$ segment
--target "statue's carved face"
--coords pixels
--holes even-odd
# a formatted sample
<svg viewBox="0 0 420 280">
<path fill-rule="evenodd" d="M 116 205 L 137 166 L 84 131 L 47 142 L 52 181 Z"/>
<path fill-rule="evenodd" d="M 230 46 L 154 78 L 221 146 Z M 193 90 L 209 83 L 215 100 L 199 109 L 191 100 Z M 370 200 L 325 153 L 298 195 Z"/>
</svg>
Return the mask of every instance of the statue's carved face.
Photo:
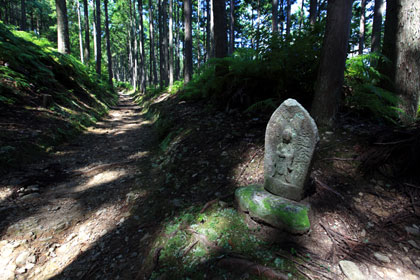
<svg viewBox="0 0 420 280">
<path fill-rule="evenodd" d="M 282 135 L 283 143 L 287 144 L 291 142 L 292 138 L 292 132 L 290 128 L 287 128 L 283 130 Z"/>
</svg>

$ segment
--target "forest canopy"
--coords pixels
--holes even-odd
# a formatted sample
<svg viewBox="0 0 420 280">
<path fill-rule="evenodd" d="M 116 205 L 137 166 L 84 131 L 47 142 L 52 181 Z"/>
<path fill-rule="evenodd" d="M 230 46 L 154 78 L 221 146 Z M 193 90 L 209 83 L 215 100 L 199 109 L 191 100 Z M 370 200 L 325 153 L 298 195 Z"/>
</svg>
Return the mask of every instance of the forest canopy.
<svg viewBox="0 0 420 280">
<path fill-rule="evenodd" d="M 286 98 L 293 97 L 309 108 L 313 105 L 312 113 L 320 124 L 331 124 L 339 107 L 367 117 L 394 122 L 412 122 L 418 114 L 419 91 L 419 34 L 409 34 L 420 27 L 416 12 L 419 5 L 406 0 L 366 0 L 333 2 L 312 0 L 308 1 L 278 0 L 239 1 L 199 0 L 190 1 L 166 0 L 130 1 L 70 0 L 1 0 L 0 19 L 10 28 L 32 33 L 35 38 L 47 38 L 63 53 L 70 54 L 108 80 L 110 85 L 132 87 L 144 93 L 154 93 L 164 90 L 174 93 L 179 92 L 186 99 L 208 99 L 211 104 L 220 109 L 249 111 L 258 110 L 271 111 Z M 344 20 L 328 27 L 329 18 L 333 23 L 334 13 Z M 411 25 L 411 29 L 398 30 L 398 22 Z M 346 55 L 338 57 L 341 52 Z"/>
</svg>

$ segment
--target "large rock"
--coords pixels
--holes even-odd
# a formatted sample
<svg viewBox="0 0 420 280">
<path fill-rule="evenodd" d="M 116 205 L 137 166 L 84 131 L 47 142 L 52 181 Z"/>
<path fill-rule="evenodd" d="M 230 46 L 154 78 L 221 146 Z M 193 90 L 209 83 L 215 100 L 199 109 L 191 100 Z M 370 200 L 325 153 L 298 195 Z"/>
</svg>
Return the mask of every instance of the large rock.
<svg viewBox="0 0 420 280">
<path fill-rule="evenodd" d="M 252 185 L 246 187 L 240 188 L 236 190 L 235 194 L 238 205 L 241 210 L 248 213 L 252 217 L 269 224 L 274 227 L 295 234 L 301 234 L 307 232 L 310 228 L 310 224 L 308 214 L 309 210 L 309 206 L 274 195 L 264 190 L 263 186 Z"/>
<path fill-rule="evenodd" d="M 264 185 L 265 189 L 272 193 L 292 200 L 299 201 L 303 198 L 304 189 L 316 144 L 319 140 L 317 127 L 314 121 L 307 111 L 294 99 L 286 99 L 277 109 L 273 114 L 267 126 L 265 138 L 265 155 L 264 162 L 265 180 Z"/>
</svg>

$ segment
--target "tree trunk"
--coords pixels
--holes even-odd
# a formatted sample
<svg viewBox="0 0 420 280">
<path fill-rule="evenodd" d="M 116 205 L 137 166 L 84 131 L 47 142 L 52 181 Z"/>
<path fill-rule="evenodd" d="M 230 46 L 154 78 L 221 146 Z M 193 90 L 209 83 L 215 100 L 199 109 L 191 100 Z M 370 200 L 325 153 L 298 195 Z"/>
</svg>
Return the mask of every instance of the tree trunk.
<svg viewBox="0 0 420 280">
<path fill-rule="evenodd" d="M 359 48 L 358 52 L 359 54 L 363 54 L 364 45 L 365 33 L 365 14 L 366 0 L 361 0 L 361 15 L 360 19 L 359 36 Z"/>
<path fill-rule="evenodd" d="M 84 10 L 84 25 L 85 37 L 84 52 L 84 56 L 86 60 L 86 62 L 89 62 L 90 58 L 90 46 L 89 27 L 89 19 L 88 8 L 88 4 L 87 0 L 83 0 Z"/>
<path fill-rule="evenodd" d="M 104 0 L 105 16 L 105 27 L 106 39 L 107 47 L 106 45 L 107 50 L 108 66 L 108 82 L 110 87 L 113 88 L 113 80 L 112 82 L 113 75 L 112 64 L 111 45 L 110 41 L 109 24 L 108 5 L 108 0 Z"/>
<path fill-rule="evenodd" d="M 69 34 L 68 23 L 67 14 L 66 1 L 64 0 L 56 0 L 57 25 L 57 33 L 58 51 L 61 53 L 70 54 L 70 45 Z"/>
<path fill-rule="evenodd" d="M 213 7 L 214 19 L 214 26 L 215 58 L 222 58 L 227 56 L 227 35 L 226 12 L 226 5 L 225 0 L 212 0 L 214 5 Z"/>
<path fill-rule="evenodd" d="M 311 113 L 318 125 L 325 125 L 330 126 L 333 124 L 338 107 L 344 78 L 345 61 L 347 56 L 348 41 L 350 32 L 350 25 L 352 13 L 352 1 L 345 0 L 328 1 L 326 28 L 322 50 L 319 70 L 315 88 L 315 93 Z"/>
<path fill-rule="evenodd" d="M 149 1 L 149 23 L 150 43 L 150 70 L 152 74 L 153 78 L 153 82 L 152 80 L 153 85 L 156 85 L 157 83 L 158 78 L 157 77 L 156 60 L 154 46 L 154 27 L 153 20 L 152 5 L 152 1 Z"/>
<path fill-rule="evenodd" d="M 138 0 L 139 20 L 139 41 L 140 53 L 139 51 L 140 59 L 140 87 L 140 91 L 144 93 L 146 88 L 146 70 L 145 66 L 146 64 L 145 60 L 144 43 L 144 34 L 143 13 L 143 5 L 142 0 Z"/>
<path fill-rule="evenodd" d="M 420 73 L 420 34 L 418 31 L 420 28 L 420 2 L 409 0 L 388 0 L 387 3 L 385 28 L 383 54 L 391 60 L 391 65 L 384 64 L 382 68 L 383 73 L 388 74 L 391 79 L 394 83 L 394 86 L 391 85 L 387 88 L 395 91 L 401 100 L 400 107 L 405 114 L 401 114 L 401 120 L 405 123 L 410 123 L 415 118 L 419 108 L 419 103 L 420 85 L 419 81 Z"/>
<path fill-rule="evenodd" d="M 381 39 L 382 19 L 382 14 L 383 0 L 375 0 L 374 14 L 373 19 L 371 47 L 371 52 L 380 52 L 381 48 Z"/>
<path fill-rule="evenodd" d="M 290 35 L 291 23 L 291 1 L 289 0 L 287 0 L 287 13 L 286 30 L 286 36 L 289 36 Z"/>
<path fill-rule="evenodd" d="M 23 31 L 27 31 L 26 14 L 26 9 L 25 0 L 21 0 L 21 28 Z"/>
<path fill-rule="evenodd" d="M 206 60 L 210 60 L 209 59 L 211 56 L 211 46 L 210 48 L 211 42 L 211 4 L 210 0 L 206 0 Z"/>
<path fill-rule="evenodd" d="M 235 9 L 234 0 L 230 0 L 230 39 L 229 54 L 232 55 L 234 51 L 235 45 L 235 32 L 234 34 L 235 26 L 235 12 L 234 14 Z"/>
<path fill-rule="evenodd" d="M 93 42 L 94 54 L 95 64 L 97 60 L 97 45 L 96 47 L 97 42 L 96 37 L 97 37 L 96 22 L 97 22 L 96 15 L 96 10 L 94 1 L 91 2 L 93 13 L 93 35 Z"/>
<path fill-rule="evenodd" d="M 184 39 L 184 80 L 185 84 L 189 83 L 191 80 L 193 72 L 192 49 L 192 7 L 191 0 L 183 0 L 184 6 L 184 28 L 185 32 Z"/>
<path fill-rule="evenodd" d="M 278 32 L 278 0 L 272 0 L 272 33 L 274 34 Z"/>
<path fill-rule="evenodd" d="M 160 59 L 164 58 L 162 62 L 164 67 L 163 68 L 163 84 L 165 87 L 168 86 L 169 81 L 168 72 L 168 58 L 169 54 L 168 49 L 168 26 L 167 21 L 168 15 L 167 4 L 167 0 L 163 0 L 162 3 L 162 25 L 163 23 L 162 29 L 163 33 L 162 34 L 163 36 L 162 41 L 163 57 Z"/>
<path fill-rule="evenodd" d="M 256 48 L 255 48 L 259 53 L 260 36 L 261 38 L 260 33 L 261 17 L 261 13 L 260 0 L 257 0 L 257 22 L 256 39 Z"/>
<path fill-rule="evenodd" d="M 214 2 L 215 0 L 210 0 L 210 24 L 209 29 L 210 33 L 209 42 L 209 47 L 210 51 L 209 58 L 214 58 L 215 56 L 215 25 L 214 27 L 215 22 L 214 17 L 215 17 L 214 12 Z M 217 1 L 219 0 L 216 0 Z"/>
<path fill-rule="evenodd" d="M 96 68 L 96 72 L 99 74 L 101 74 L 101 60 L 102 56 L 101 49 L 101 11 L 100 0 L 96 0 L 96 41 L 97 53 Z"/>
<path fill-rule="evenodd" d="M 79 1 L 75 1 L 77 2 L 76 6 L 77 5 L 78 25 L 79 42 L 80 50 L 80 59 L 83 65 L 84 63 L 83 47 L 82 32 L 81 14 L 80 8 L 80 4 Z"/>
<path fill-rule="evenodd" d="M 169 0 L 169 86 L 172 86 L 174 82 L 174 61 L 173 57 L 174 53 L 173 40 L 173 1 L 171 0 Z"/>
<path fill-rule="evenodd" d="M 133 43 L 132 52 L 132 59 L 133 63 L 132 70 L 132 78 L 133 82 L 132 84 L 134 89 L 137 90 L 138 82 L 138 50 L 137 29 L 137 18 L 135 6 L 135 1 L 131 2 L 133 0 L 129 0 L 130 2 L 130 15 L 131 19 L 130 24 L 131 22 L 132 38 L 132 45 Z M 134 8 L 133 6 L 134 3 Z"/>
<path fill-rule="evenodd" d="M 175 41 L 175 54 L 176 52 L 175 59 L 175 79 L 177 80 L 181 79 L 181 73 L 180 75 L 181 70 L 180 67 L 181 69 L 180 63 L 182 54 L 180 45 L 181 43 L 180 32 L 180 28 L 182 21 L 182 19 L 180 19 L 180 12 L 179 5 L 175 5 L 176 12 L 175 13 L 176 32 Z"/>
<path fill-rule="evenodd" d="M 317 0 L 310 0 L 309 18 L 310 25 L 315 25 L 317 17 Z"/>
</svg>

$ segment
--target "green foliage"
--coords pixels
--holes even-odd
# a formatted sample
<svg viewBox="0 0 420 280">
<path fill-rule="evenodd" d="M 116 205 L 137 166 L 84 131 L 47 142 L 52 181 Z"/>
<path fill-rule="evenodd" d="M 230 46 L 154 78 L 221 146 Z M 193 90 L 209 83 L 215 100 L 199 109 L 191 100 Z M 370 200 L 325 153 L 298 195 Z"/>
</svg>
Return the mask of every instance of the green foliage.
<svg viewBox="0 0 420 280">
<path fill-rule="evenodd" d="M 0 135 L 0 141 L 7 146 L 12 146 L 14 150 L 3 150 L 0 157 L 0 164 L 1 168 L 23 163 L 24 161 L 50 150 L 52 146 L 56 145 L 73 137 L 79 132 L 94 123 L 107 112 L 108 106 L 116 102 L 116 96 L 109 88 L 106 77 L 101 77 L 96 74 L 93 68 L 88 68 L 71 55 L 65 55 L 57 52 L 48 40 L 38 37 L 31 33 L 11 29 L 0 22 L 0 107 L 5 110 L 5 116 L 11 115 L 11 112 L 17 112 L 26 120 L 30 120 L 34 123 L 28 123 L 28 136 L 21 141 L 17 142 L 13 131 L 6 131 L 6 135 Z M 45 96 L 49 96 L 51 101 L 47 108 L 43 108 L 43 100 Z M 36 133 L 31 136 L 30 130 L 37 130 L 42 132 Z"/>
<path fill-rule="evenodd" d="M 350 108 L 359 112 L 374 116 L 375 118 L 389 120 L 387 121 L 395 122 L 398 116 L 399 110 L 397 107 L 399 100 L 395 94 L 380 87 L 381 80 L 389 79 L 379 72 L 376 68 L 371 66 L 371 61 L 376 61 L 383 60 L 388 64 L 388 60 L 383 56 L 376 53 L 361 55 L 348 59 L 346 63 L 347 67 L 346 66 L 345 80 L 350 89 L 346 99 L 347 104 Z"/>
<path fill-rule="evenodd" d="M 309 105 L 312 99 L 314 83 L 316 77 L 321 44 L 321 40 L 317 33 L 307 32 L 302 32 L 292 36 L 286 42 L 275 36 L 269 35 L 261 38 L 261 46 L 258 51 L 251 49 L 237 49 L 232 57 L 221 59 L 212 59 L 200 69 L 193 77 L 192 81 L 187 85 L 182 93 L 182 97 L 186 99 L 208 99 L 210 103 L 220 109 L 233 109 L 246 110 L 250 112 L 264 107 L 268 110 L 272 110 L 276 103 L 290 97 L 298 100 L 305 105 Z"/>
<path fill-rule="evenodd" d="M 127 82 L 119 81 L 114 81 L 114 86 L 119 89 L 128 90 L 132 90 L 133 88 L 131 84 Z"/>
</svg>

